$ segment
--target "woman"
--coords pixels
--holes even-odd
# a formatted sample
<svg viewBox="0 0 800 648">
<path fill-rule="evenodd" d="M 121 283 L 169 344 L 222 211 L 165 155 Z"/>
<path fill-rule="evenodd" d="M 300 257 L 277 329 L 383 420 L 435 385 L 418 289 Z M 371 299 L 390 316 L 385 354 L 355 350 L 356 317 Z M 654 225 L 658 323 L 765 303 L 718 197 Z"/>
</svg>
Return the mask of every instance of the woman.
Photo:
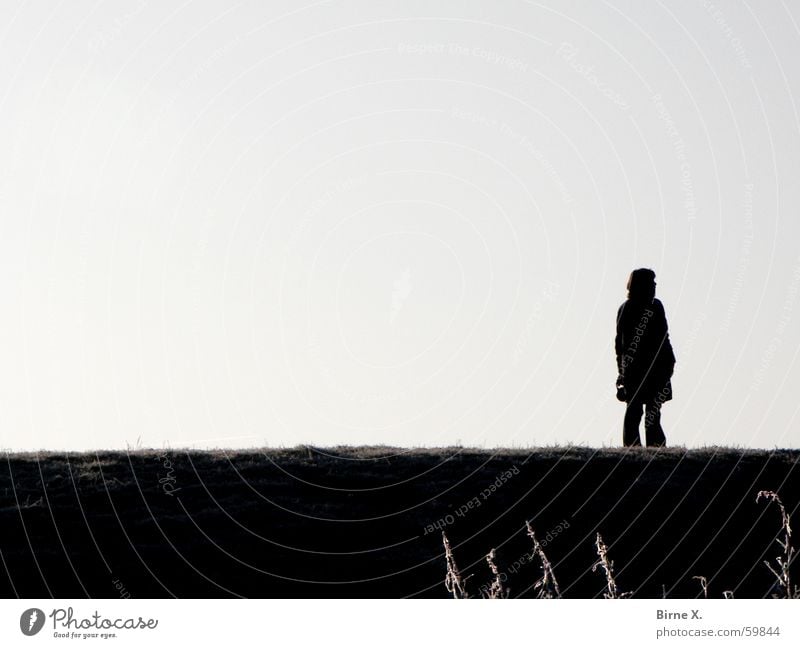
<svg viewBox="0 0 800 648">
<path fill-rule="evenodd" d="M 628 299 L 618 308 L 615 345 L 618 371 L 617 386 L 617 398 L 627 403 L 623 432 L 623 442 L 625 446 L 641 446 L 639 428 L 643 406 L 645 410 L 645 437 L 647 446 L 663 446 L 666 442 L 660 423 L 660 410 L 663 403 L 672 399 L 672 388 L 670 379 L 673 373 L 675 358 L 669 338 L 667 322 L 663 305 L 655 296 L 655 274 L 651 269 L 642 268 L 632 271 L 627 283 Z"/>
</svg>

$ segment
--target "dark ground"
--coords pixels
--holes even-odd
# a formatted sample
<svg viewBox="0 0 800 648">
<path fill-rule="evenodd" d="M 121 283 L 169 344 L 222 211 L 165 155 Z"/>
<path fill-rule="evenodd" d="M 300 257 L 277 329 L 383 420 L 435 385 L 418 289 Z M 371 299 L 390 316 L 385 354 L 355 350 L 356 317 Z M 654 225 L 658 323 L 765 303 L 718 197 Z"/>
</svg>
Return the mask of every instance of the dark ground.
<svg viewBox="0 0 800 648">
<path fill-rule="evenodd" d="M 449 597 L 443 583 L 445 568 L 440 526 L 448 534 L 459 566 L 474 597 L 491 578 L 483 557 L 493 546 L 511 596 L 531 596 L 531 585 L 539 576 L 538 563 L 525 563 L 531 546 L 523 528 L 529 519 L 545 547 L 565 597 L 601 597 L 606 579 L 593 570 L 595 533 L 601 532 L 615 565 L 618 587 L 639 597 L 696 597 L 702 592 L 694 575 L 707 577 L 710 598 L 731 590 L 737 598 L 768 597 L 775 580 L 762 561 L 779 555 L 780 515 L 776 504 L 756 503 L 757 490 L 777 490 L 791 514 L 800 501 L 800 450 L 742 451 L 731 449 L 638 451 L 561 448 L 489 451 L 457 448 L 427 450 L 378 447 L 316 449 L 304 448 L 239 452 L 157 451 L 7 455 L 0 477 L 0 595 L 30 597 L 422 597 Z"/>
</svg>

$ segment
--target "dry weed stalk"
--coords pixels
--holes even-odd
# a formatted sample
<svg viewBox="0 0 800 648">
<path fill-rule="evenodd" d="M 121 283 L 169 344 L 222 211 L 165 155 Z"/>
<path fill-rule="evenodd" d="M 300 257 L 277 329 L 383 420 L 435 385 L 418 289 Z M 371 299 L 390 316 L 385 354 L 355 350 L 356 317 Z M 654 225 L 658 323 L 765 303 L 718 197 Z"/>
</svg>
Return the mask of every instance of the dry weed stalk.
<svg viewBox="0 0 800 648">
<path fill-rule="evenodd" d="M 508 590 L 502 586 L 501 577 L 500 573 L 496 565 L 495 560 L 496 556 L 494 547 L 486 557 L 486 560 L 492 573 L 494 578 L 488 591 L 486 598 L 493 599 L 500 599 L 507 598 L 508 594 Z"/>
<path fill-rule="evenodd" d="M 604 594 L 604 598 L 609 599 L 618 599 L 630 597 L 631 593 L 627 592 L 623 593 L 618 592 L 613 571 L 613 563 L 608 556 L 608 550 L 599 531 L 596 536 L 596 547 L 599 560 L 592 566 L 592 571 L 596 571 L 598 567 L 602 567 L 606 576 L 607 586 L 607 590 Z"/>
<path fill-rule="evenodd" d="M 18 504 L 18 509 L 41 508 L 45 507 L 43 497 L 39 497 L 38 499 L 31 501 L 31 497 L 28 493 L 24 502 Z"/>
<path fill-rule="evenodd" d="M 556 598 L 561 598 L 561 593 L 550 562 L 536 536 L 530 522 L 526 522 L 527 534 L 532 540 L 534 547 L 533 552 L 539 559 L 542 571 L 542 577 L 534 583 L 534 588 L 537 598 L 545 598 L 549 599 Z"/>
<path fill-rule="evenodd" d="M 444 531 L 442 532 L 443 544 L 445 549 L 447 569 L 444 583 L 447 591 L 451 593 L 455 599 L 464 599 L 469 598 L 465 585 L 465 579 L 462 579 L 460 572 L 457 567 L 449 541 Z"/>
<path fill-rule="evenodd" d="M 791 542 L 792 531 L 790 517 L 782 501 L 776 492 L 767 490 L 757 492 L 756 503 L 763 498 L 776 504 L 780 509 L 783 536 L 775 539 L 784 552 L 775 558 L 776 568 L 767 560 L 763 561 L 776 579 L 774 598 L 800 599 L 800 586 L 792 583 L 790 569 L 795 556 L 795 550 Z M 527 532 L 533 543 L 533 551 L 530 557 L 537 555 L 543 575 L 533 585 L 537 598 L 561 598 L 561 593 L 552 566 L 536 536 L 530 522 L 526 522 Z M 615 579 L 613 568 L 614 563 L 609 557 L 607 547 L 598 531 L 595 544 L 598 559 L 592 567 L 592 571 L 602 568 L 606 578 L 606 591 L 603 598 L 610 599 L 620 599 L 632 597 L 633 592 L 619 592 Z M 446 555 L 447 571 L 444 583 L 447 590 L 455 599 L 465 599 L 470 598 L 465 585 L 469 577 L 462 578 L 455 561 L 447 535 L 442 531 L 442 537 Z M 508 597 L 509 590 L 502 585 L 502 575 L 495 562 L 496 554 L 493 548 L 485 558 L 494 577 L 487 593 L 482 592 L 482 596 L 492 599 Z M 708 582 L 705 576 L 693 576 L 700 584 L 704 598 L 708 599 Z M 722 592 L 724 599 L 734 599 L 734 591 L 726 590 Z M 36 506 L 42 503 L 38 501 L 31 504 L 27 502 L 21 506 Z M 667 598 L 666 588 L 662 583 L 662 597 Z"/>
<path fill-rule="evenodd" d="M 790 518 L 778 494 L 774 491 L 762 490 L 757 493 L 756 502 L 762 497 L 777 504 L 781 512 L 782 522 L 783 539 L 776 538 L 776 542 L 783 548 L 783 556 L 778 556 L 774 559 L 780 569 L 776 570 L 766 559 L 764 563 L 777 579 L 777 588 L 782 592 L 782 596 L 775 594 L 774 598 L 800 599 L 800 589 L 796 585 L 792 587 L 790 572 L 790 568 L 794 555 L 794 549 L 791 543 L 791 533 Z"/>
<path fill-rule="evenodd" d="M 705 576 L 693 576 L 693 579 L 699 580 L 702 590 L 703 590 L 704 598 L 708 599 L 708 584 L 707 580 Z"/>
</svg>

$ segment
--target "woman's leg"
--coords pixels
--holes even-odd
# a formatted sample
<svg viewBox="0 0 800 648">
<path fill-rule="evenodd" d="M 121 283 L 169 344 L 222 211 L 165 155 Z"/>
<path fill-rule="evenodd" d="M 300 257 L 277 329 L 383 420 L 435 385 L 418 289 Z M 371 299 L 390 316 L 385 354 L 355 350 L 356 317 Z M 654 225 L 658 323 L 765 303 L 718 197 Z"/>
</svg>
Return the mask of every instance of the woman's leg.
<svg viewBox="0 0 800 648">
<path fill-rule="evenodd" d="M 660 416 L 661 402 L 656 399 L 645 404 L 645 424 L 644 422 L 646 445 L 650 447 L 658 447 L 667 445 L 664 433 L 660 423 Z"/>
<path fill-rule="evenodd" d="M 623 442 L 624 446 L 640 446 L 641 444 L 639 433 L 639 426 L 642 415 L 642 403 L 637 400 L 631 400 L 627 405 L 624 419 L 623 436 Z"/>
</svg>

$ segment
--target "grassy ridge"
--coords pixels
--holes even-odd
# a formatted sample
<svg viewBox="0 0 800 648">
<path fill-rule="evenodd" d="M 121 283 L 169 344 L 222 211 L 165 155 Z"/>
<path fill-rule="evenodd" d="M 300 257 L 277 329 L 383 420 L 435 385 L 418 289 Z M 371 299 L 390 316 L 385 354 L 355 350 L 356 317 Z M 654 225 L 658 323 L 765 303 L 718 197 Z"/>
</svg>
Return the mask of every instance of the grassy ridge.
<svg viewBox="0 0 800 648">
<path fill-rule="evenodd" d="M 694 597 L 702 592 L 694 576 L 706 576 L 711 598 L 731 590 L 736 598 L 770 596 L 775 579 L 762 562 L 780 553 L 775 541 L 781 525 L 778 509 L 755 501 L 758 490 L 777 490 L 792 515 L 800 497 L 800 450 L 748 451 L 719 448 L 648 450 L 566 448 L 477 450 L 461 448 L 407 449 L 380 447 L 341 447 L 326 449 L 304 447 L 255 451 L 141 451 L 80 454 L 9 454 L 0 475 L 0 591 L 3 596 L 181 597 L 228 596 L 268 597 L 449 596 L 443 584 L 445 565 L 441 531 L 446 530 L 462 573 L 475 594 L 492 581 L 484 556 L 495 547 L 496 563 L 512 596 L 529 596 L 539 574 L 524 527 L 530 521 L 550 560 L 565 597 L 601 597 L 606 581 L 593 570 L 595 534 L 601 531 L 615 565 L 618 586 L 638 597 Z"/>
</svg>

